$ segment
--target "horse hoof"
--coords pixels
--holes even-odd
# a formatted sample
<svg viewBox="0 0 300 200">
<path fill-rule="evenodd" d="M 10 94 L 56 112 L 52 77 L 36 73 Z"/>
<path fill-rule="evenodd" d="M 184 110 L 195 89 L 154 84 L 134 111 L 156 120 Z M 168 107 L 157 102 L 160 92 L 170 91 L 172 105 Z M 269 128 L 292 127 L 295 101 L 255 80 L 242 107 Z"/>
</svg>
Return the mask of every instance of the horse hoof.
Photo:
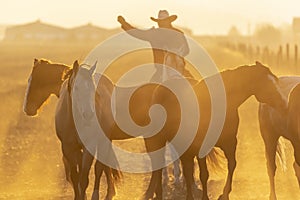
<svg viewBox="0 0 300 200">
<path fill-rule="evenodd" d="M 106 200 L 112 200 L 116 194 L 116 192 L 115 188 L 110 188 L 107 192 L 105 199 Z"/>
<path fill-rule="evenodd" d="M 115 192 L 114 194 L 110 195 L 112 194 L 108 195 L 106 195 L 105 200 L 113 200 L 113 199 L 115 195 Z"/>
<path fill-rule="evenodd" d="M 209 200 L 209 197 L 207 195 L 203 195 L 201 199 L 202 200 Z"/>
<path fill-rule="evenodd" d="M 270 195 L 269 200 L 277 200 L 277 199 L 276 195 Z"/>
<path fill-rule="evenodd" d="M 100 198 L 99 193 L 97 192 L 93 192 L 91 200 L 99 200 Z"/>
<path fill-rule="evenodd" d="M 162 185 L 164 186 L 162 187 L 167 187 L 168 185 L 168 181 L 163 181 Z"/>
<path fill-rule="evenodd" d="M 87 195 L 83 195 L 78 197 L 75 196 L 74 200 L 87 200 Z"/>
<path fill-rule="evenodd" d="M 198 199 L 205 200 L 209 200 L 209 198 L 207 194 L 204 194 L 202 190 L 198 189 L 198 191 L 194 192 L 196 198 Z"/>
<path fill-rule="evenodd" d="M 153 198 L 154 197 L 147 194 L 144 194 L 142 198 L 140 199 L 143 200 L 152 200 Z"/>
<path fill-rule="evenodd" d="M 194 197 L 193 196 L 190 196 L 186 197 L 186 200 L 194 200 Z"/>
<path fill-rule="evenodd" d="M 106 195 L 105 200 L 112 200 L 116 194 L 115 192 L 111 194 L 108 194 Z"/>
<path fill-rule="evenodd" d="M 223 194 L 219 196 L 218 200 L 229 200 L 229 196 Z"/>
<path fill-rule="evenodd" d="M 175 179 L 174 184 L 176 186 L 182 186 L 183 185 L 183 181 L 179 179 Z"/>
<path fill-rule="evenodd" d="M 146 197 L 142 197 L 141 200 L 153 200 L 152 196 L 151 198 L 147 197 Z"/>
</svg>

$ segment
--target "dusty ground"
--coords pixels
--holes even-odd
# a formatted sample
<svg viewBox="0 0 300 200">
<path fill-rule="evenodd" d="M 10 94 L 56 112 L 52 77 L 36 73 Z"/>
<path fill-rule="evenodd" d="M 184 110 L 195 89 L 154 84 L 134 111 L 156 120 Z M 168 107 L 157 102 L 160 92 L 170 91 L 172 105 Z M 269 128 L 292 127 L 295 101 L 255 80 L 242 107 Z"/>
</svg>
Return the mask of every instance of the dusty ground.
<svg viewBox="0 0 300 200">
<path fill-rule="evenodd" d="M 48 104 L 44 106 L 38 117 L 32 118 L 25 116 L 22 110 L 22 105 L 28 76 L 30 72 L 34 57 L 44 57 L 61 62 L 72 63 L 73 59 L 82 58 L 88 52 L 89 46 L 76 51 L 62 50 L 54 51 L 40 47 L 30 51 L 22 47 L 14 48 L 6 48 L 2 45 L 0 57 L 1 62 L 0 69 L 0 96 L 1 100 L 0 109 L 0 199 L 72 199 L 73 194 L 70 185 L 65 181 L 60 148 L 60 144 L 54 132 L 54 113 L 56 98 L 52 97 Z M 263 143 L 258 129 L 257 112 L 257 104 L 254 97 L 245 103 L 240 109 L 241 120 L 238 137 L 237 166 L 234 177 L 232 192 L 230 196 L 232 200 L 250 199 L 261 200 L 268 199 L 269 187 L 266 168 Z M 300 199 L 299 188 L 292 168 L 293 156 L 293 151 L 288 143 L 287 156 L 287 171 L 283 172 L 279 166 L 276 177 L 276 187 L 278 199 L 286 200 Z M 139 199 L 145 190 L 150 178 L 150 174 L 129 174 L 125 173 L 122 181 L 117 187 L 117 200 L 126 200 Z M 211 199 L 216 199 L 221 194 L 226 174 L 226 172 L 211 172 L 209 183 L 209 191 Z M 184 189 L 176 188 L 170 183 L 164 189 L 165 199 L 184 199 Z M 102 180 L 101 194 L 103 199 L 105 192 L 105 179 Z M 90 184 L 88 194 L 90 197 L 92 185 Z"/>
</svg>

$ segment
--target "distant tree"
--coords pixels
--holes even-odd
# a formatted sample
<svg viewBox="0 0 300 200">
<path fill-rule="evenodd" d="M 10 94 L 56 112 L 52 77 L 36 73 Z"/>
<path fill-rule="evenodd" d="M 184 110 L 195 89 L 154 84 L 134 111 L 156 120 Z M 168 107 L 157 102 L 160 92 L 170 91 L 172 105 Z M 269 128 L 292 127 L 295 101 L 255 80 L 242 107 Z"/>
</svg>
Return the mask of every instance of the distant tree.
<svg viewBox="0 0 300 200">
<path fill-rule="evenodd" d="M 241 36 L 241 34 L 239 30 L 238 30 L 236 26 L 232 26 L 229 30 L 228 32 L 228 36 L 231 37 L 237 37 Z"/>
<path fill-rule="evenodd" d="M 281 30 L 277 28 L 270 24 L 262 24 L 264 25 L 257 26 L 255 31 L 254 34 L 254 38 L 258 44 L 259 43 L 260 45 L 271 46 L 276 46 L 280 44 L 281 43 L 282 35 Z"/>
</svg>

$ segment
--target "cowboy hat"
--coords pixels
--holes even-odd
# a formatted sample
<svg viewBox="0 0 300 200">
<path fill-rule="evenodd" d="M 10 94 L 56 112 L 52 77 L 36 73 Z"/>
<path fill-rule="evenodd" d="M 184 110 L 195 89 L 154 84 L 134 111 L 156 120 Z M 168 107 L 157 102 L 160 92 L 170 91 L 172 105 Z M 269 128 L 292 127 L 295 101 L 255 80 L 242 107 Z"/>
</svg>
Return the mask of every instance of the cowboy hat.
<svg viewBox="0 0 300 200">
<path fill-rule="evenodd" d="M 172 22 L 176 20 L 177 19 L 177 15 L 172 15 L 170 16 L 167 10 L 160 10 L 158 14 L 158 18 L 150 17 L 150 19 L 156 22 L 165 21 L 167 20 L 168 21 Z"/>
</svg>

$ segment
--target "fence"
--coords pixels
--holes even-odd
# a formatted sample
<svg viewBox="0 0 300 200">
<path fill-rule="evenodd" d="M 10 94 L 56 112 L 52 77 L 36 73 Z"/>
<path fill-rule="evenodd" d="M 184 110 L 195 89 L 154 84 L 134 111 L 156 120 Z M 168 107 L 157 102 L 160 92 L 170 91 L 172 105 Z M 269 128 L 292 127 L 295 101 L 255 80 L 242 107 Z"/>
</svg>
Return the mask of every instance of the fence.
<svg viewBox="0 0 300 200">
<path fill-rule="evenodd" d="M 271 68 L 275 68 L 279 70 L 287 70 L 294 73 L 300 73 L 299 53 L 298 44 L 292 45 L 288 43 L 284 45 L 280 45 L 279 47 L 275 48 L 271 48 L 267 46 L 261 47 L 263 46 L 255 46 L 243 44 L 241 43 L 242 44 L 234 45 L 227 45 L 230 49 L 235 50 L 242 53 L 247 59 L 249 63 L 253 63 L 256 61 L 260 61 L 267 65 Z"/>
</svg>

